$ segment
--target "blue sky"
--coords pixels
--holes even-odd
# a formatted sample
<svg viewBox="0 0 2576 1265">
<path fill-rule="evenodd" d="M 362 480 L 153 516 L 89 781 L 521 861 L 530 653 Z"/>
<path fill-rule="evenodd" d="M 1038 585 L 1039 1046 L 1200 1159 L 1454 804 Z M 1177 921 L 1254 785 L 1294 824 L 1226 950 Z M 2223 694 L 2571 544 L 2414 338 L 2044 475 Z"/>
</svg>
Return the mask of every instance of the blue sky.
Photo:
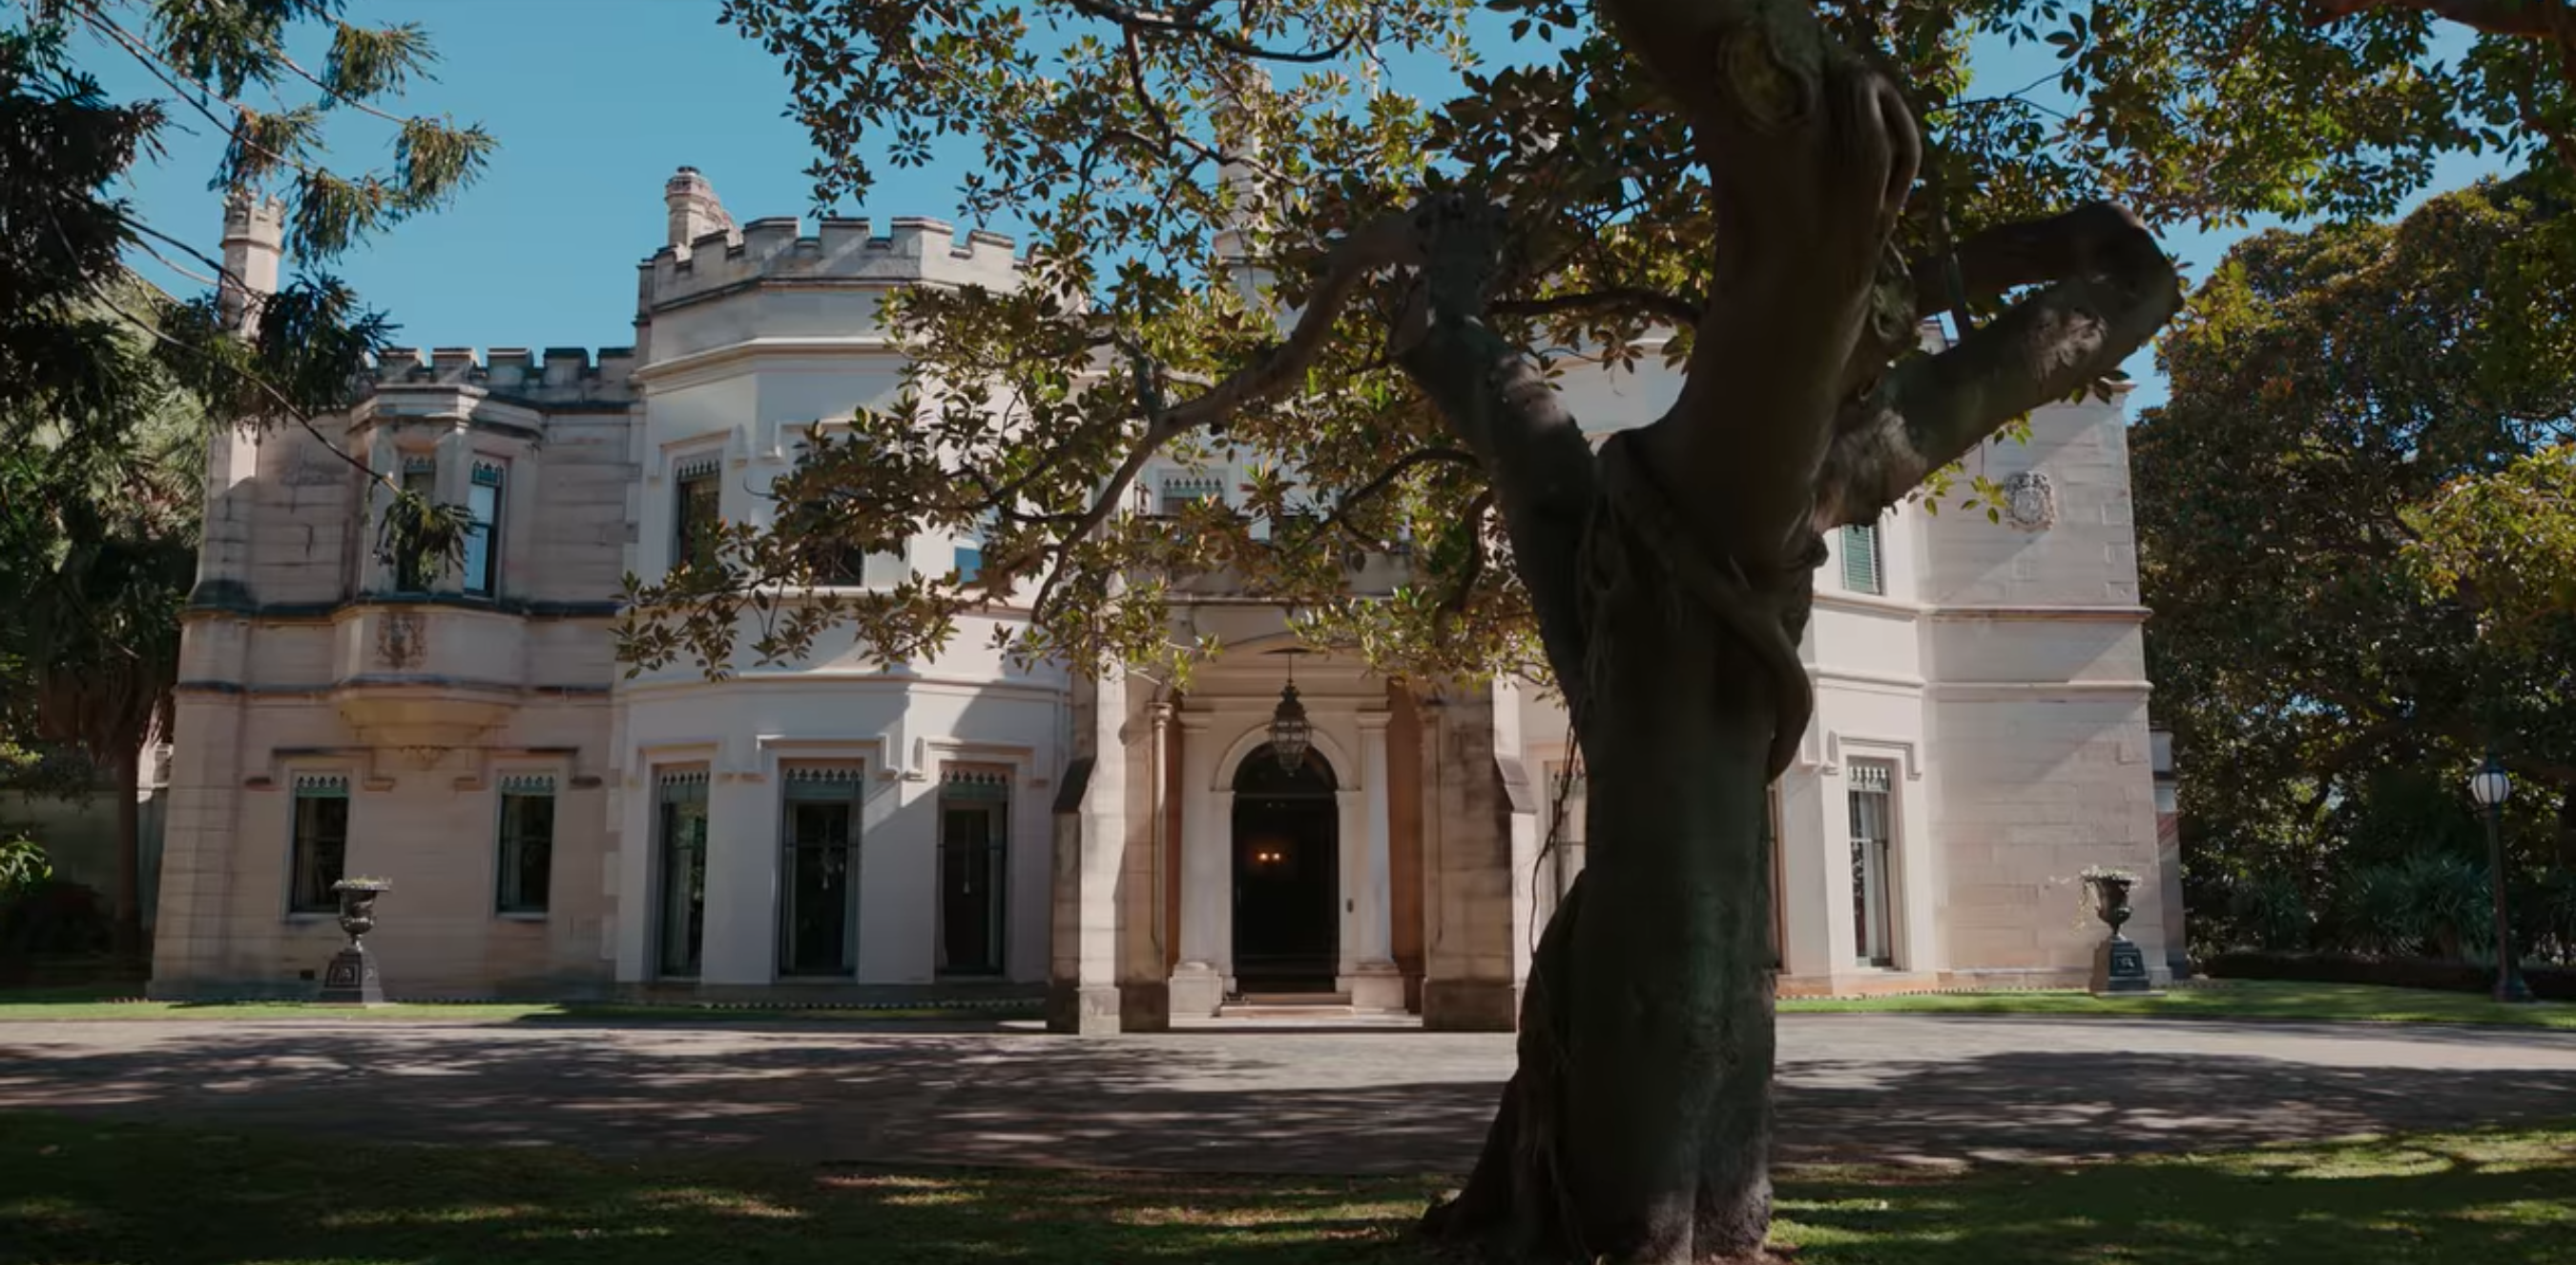
<svg viewBox="0 0 2576 1265">
<path fill-rule="evenodd" d="M 621 346 L 631 343 L 636 264 L 660 245 L 664 233 L 663 182 L 684 163 L 703 170 L 737 220 L 810 211 L 810 146 L 801 128 L 784 116 L 785 74 L 767 53 L 716 23 L 717 0 L 354 0 L 353 21 L 418 20 L 426 25 L 442 56 L 438 82 L 417 87 L 407 108 L 481 122 L 501 140 L 488 175 L 446 211 L 408 224 L 351 253 L 333 268 L 401 326 L 398 343 L 420 346 Z M 220 229 L 220 197 L 204 188 L 222 141 L 205 119 L 180 109 L 164 161 L 137 169 L 127 190 L 152 227 L 211 246 Z M 881 171 L 880 183 L 861 212 L 879 221 L 898 215 L 953 216 L 957 170 Z M 335 167 L 381 162 L 392 141 L 388 124 L 350 116 L 331 132 Z M 1988 82 L 2018 87 L 2053 65 L 2044 47 L 1997 51 L 1979 71 Z M 2233 234 L 2168 232 L 2166 245 L 2199 276 L 2222 255 Z M 129 61 L 102 55 L 86 59 L 117 96 L 167 95 Z M 2128 366 L 2142 381 L 2135 408 L 2163 398 L 2148 352 Z M 2466 183 L 2492 165 L 2464 157 L 2444 166 L 2442 187 Z"/>
</svg>

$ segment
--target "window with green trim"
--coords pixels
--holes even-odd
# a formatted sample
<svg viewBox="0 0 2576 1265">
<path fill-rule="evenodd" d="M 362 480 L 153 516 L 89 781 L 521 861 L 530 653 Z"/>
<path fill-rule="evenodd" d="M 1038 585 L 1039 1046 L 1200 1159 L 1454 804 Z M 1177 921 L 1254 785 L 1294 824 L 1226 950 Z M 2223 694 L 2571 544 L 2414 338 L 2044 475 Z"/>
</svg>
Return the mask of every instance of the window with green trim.
<svg viewBox="0 0 2576 1265">
<path fill-rule="evenodd" d="M 1884 584 L 1878 528 L 1874 525 L 1849 525 L 1843 528 L 1841 553 L 1845 588 L 1849 591 L 1868 594 L 1884 594 Z"/>
</svg>

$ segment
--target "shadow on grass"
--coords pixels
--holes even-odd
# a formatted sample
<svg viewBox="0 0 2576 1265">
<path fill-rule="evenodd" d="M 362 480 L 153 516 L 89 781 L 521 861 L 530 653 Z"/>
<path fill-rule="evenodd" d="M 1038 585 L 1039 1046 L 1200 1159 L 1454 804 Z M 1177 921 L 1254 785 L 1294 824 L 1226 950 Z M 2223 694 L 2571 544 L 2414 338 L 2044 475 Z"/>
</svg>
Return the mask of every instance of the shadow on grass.
<svg viewBox="0 0 2576 1265">
<path fill-rule="evenodd" d="M 1154 1261 L 1215 1265 L 1386 1265 L 1427 1260 L 1408 1227 L 1441 1182 L 1424 1178 L 1218 1177 L 1162 1174 L 808 1166 L 705 1156 L 624 1161 L 555 1149 L 399 1147 L 0 1115 L 0 1260 L 48 1265 L 150 1260 L 158 1265 L 340 1265 L 362 1261 L 591 1263 L 1014 1262 L 1029 1265 Z M 2069 1261 L 2159 1265 L 2560 1265 L 2576 1232 L 2576 1134 L 2534 1132 L 2324 1145 L 2186 1160 L 2164 1156 L 2082 1167 L 2002 1166 L 1960 1175 L 1853 1170 L 1789 1171 L 1781 1181 L 1779 1238 L 1822 1265 L 2064 1265 Z"/>
<path fill-rule="evenodd" d="M 24 1117 L 0 1117 L 0 1260 L 64 1265 L 136 1260 L 165 1265 L 321 1265 L 349 1261 L 609 1263 L 647 1265 L 714 1262 L 960 1262 L 1006 1260 L 1041 1265 L 1156 1260 L 1254 1265 L 1417 1260 L 1404 1229 L 1433 1188 L 1400 1179 L 1233 1179 L 1181 1176 L 815 1169 L 762 1161 L 663 1160 L 637 1165 L 555 1150 L 414 1148 L 324 1143 Z"/>
<path fill-rule="evenodd" d="M 1791 1175 L 1781 1189 L 1782 1235 L 1800 1244 L 1802 1261 L 1839 1265 L 1900 1261 L 1915 1265 L 2056 1265 L 2076 1261 L 2155 1265 L 2349 1265 L 2399 1261 L 2425 1265 L 2564 1265 L 2576 1244 L 2576 1133 L 2438 1135 L 2248 1152 L 2191 1159 L 2167 1157 L 2074 1167 L 2009 1166 L 1958 1176 L 1815 1172 Z"/>
</svg>

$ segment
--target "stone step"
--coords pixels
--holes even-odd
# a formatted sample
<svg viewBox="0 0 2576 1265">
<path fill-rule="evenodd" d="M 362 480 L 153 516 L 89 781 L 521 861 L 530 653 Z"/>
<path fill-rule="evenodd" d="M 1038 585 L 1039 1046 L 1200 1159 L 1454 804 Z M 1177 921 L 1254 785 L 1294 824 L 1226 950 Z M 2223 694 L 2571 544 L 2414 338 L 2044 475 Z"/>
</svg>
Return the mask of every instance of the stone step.
<svg viewBox="0 0 2576 1265">
<path fill-rule="evenodd" d="M 1273 993 L 1246 992 L 1226 1004 L 1271 1007 L 1349 1007 L 1352 997 L 1347 993 L 1305 992 Z"/>
<path fill-rule="evenodd" d="M 1352 1006 L 1348 994 L 1307 993 L 1263 994 L 1243 994 L 1219 1006 L 1218 1017 L 1225 1019 L 1275 1019 L 1328 1020 L 1356 1018 L 1357 1013 Z"/>
</svg>

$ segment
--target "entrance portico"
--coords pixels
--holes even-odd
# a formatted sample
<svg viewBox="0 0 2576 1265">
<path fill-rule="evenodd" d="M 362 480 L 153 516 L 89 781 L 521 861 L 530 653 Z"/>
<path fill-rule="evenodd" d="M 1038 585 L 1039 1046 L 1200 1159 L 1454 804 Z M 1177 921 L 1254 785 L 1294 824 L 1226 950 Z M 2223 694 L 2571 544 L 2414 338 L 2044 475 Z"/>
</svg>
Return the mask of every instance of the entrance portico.
<svg viewBox="0 0 2576 1265">
<path fill-rule="evenodd" d="M 1298 655 L 1298 685 L 1312 726 L 1310 750 L 1293 773 L 1281 767 L 1270 742 L 1270 722 L 1287 678 L 1287 657 L 1250 646 L 1202 668 L 1175 712 L 1180 760 L 1177 782 L 1178 946 L 1169 981 L 1175 1015 L 1211 1015 L 1227 998 L 1252 993 L 1331 993 L 1360 1010 L 1401 1011 L 1406 1006 L 1407 985 L 1394 956 L 1392 781 L 1386 754 L 1387 686 L 1359 666 L 1322 655 Z"/>
<path fill-rule="evenodd" d="M 1213 638 L 1225 649 L 1194 665 L 1185 689 L 1122 669 L 1076 682 L 1073 699 L 1075 757 L 1057 801 L 1050 1026 L 1073 1033 L 1158 1030 L 1176 1019 L 1212 1017 L 1232 999 L 1288 992 L 1382 1014 L 1418 1013 L 1431 1030 L 1507 1030 L 1513 1026 L 1535 920 L 1525 878 L 1537 805 L 1514 790 L 1520 761 L 1498 746 L 1497 686 L 1390 681 L 1353 656 L 1305 650 L 1275 605 L 1213 601 L 1175 617 L 1192 638 Z M 1309 754 L 1288 770 L 1273 749 L 1272 723 L 1292 677 L 1305 713 Z"/>
</svg>

